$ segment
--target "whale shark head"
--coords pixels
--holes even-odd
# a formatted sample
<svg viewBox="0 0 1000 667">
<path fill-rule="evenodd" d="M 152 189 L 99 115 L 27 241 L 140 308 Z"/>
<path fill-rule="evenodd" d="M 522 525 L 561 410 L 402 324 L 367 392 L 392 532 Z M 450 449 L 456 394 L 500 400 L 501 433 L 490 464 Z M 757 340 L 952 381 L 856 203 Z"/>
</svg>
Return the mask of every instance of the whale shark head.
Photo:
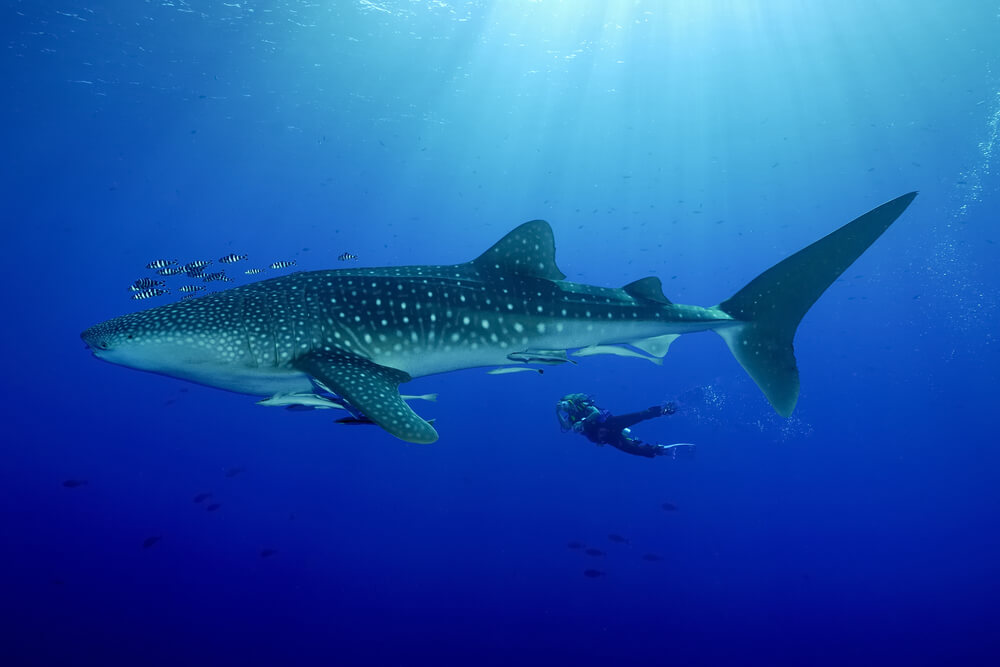
<svg viewBox="0 0 1000 667">
<path fill-rule="evenodd" d="M 245 352 L 233 329 L 222 326 L 227 309 L 199 307 L 197 299 L 129 314 L 102 322 L 83 331 L 80 336 L 96 357 L 108 362 L 137 369 L 175 376 L 190 377 L 193 371 L 202 372 L 213 366 L 221 367 L 239 363 Z"/>
</svg>

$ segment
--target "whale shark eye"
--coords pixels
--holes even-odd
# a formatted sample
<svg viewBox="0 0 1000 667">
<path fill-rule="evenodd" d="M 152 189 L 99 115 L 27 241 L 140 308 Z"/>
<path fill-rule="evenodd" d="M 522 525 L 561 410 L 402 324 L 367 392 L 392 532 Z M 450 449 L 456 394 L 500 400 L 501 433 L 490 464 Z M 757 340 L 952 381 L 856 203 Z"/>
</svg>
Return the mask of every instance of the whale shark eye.
<svg viewBox="0 0 1000 667">
<path fill-rule="evenodd" d="M 134 335 L 132 334 L 127 334 L 127 338 L 128 340 L 132 340 L 134 337 Z"/>
<path fill-rule="evenodd" d="M 103 349 L 108 349 L 109 346 L 108 346 L 107 342 L 102 341 L 99 345 L 100 348 Z"/>
</svg>

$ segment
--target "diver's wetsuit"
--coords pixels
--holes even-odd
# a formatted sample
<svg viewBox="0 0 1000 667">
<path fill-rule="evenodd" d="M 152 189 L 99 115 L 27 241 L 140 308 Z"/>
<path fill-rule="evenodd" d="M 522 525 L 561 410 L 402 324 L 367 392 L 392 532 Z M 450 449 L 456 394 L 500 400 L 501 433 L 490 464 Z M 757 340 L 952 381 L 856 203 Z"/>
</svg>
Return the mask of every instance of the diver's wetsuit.
<svg viewBox="0 0 1000 667">
<path fill-rule="evenodd" d="M 653 458 L 661 454 L 661 446 L 648 444 L 624 434 L 623 430 L 640 422 L 658 417 L 666 413 L 662 406 L 654 406 L 642 411 L 618 416 L 608 414 L 602 415 L 596 411 L 583 420 L 583 427 L 581 433 L 590 440 L 598 444 L 608 444 L 626 453 L 649 458 Z"/>
</svg>

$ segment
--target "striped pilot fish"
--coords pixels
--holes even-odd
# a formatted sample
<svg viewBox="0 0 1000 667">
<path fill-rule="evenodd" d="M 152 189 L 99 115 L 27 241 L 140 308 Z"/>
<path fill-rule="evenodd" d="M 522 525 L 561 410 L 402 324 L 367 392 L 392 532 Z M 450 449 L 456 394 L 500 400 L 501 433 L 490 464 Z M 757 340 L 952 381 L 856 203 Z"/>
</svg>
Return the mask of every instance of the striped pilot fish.
<svg viewBox="0 0 1000 667">
<path fill-rule="evenodd" d="M 156 259 L 148 263 L 146 266 L 147 269 L 161 269 L 172 265 L 177 264 L 177 260 Z"/>
<path fill-rule="evenodd" d="M 345 261 L 349 260 L 358 259 L 358 256 L 349 252 L 345 252 L 341 254 L 336 258 L 340 261 Z"/>
<path fill-rule="evenodd" d="M 136 300 L 141 300 L 164 295 L 169 293 L 170 290 L 158 288 L 151 288 L 135 292 L 131 295 L 131 299 Z"/>
<path fill-rule="evenodd" d="M 274 269 L 282 269 L 290 267 L 296 264 L 295 259 L 290 261 L 277 261 L 272 263 L 269 268 Z"/>
<path fill-rule="evenodd" d="M 260 268 L 251 268 L 244 271 L 245 275 L 257 275 L 263 272 L 266 269 Z"/>
<path fill-rule="evenodd" d="M 164 281 L 144 277 L 136 280 L 130 285 L 129 289 L 134 292 L 165 285 Z"/>
<path fill-rule="evenodd" d="M 241 255 L 233 254 L 229 254 L 219 258 L 219 263 L 234 263 L 238 261 L 246 260 L 248 256 L 245 254 Z"/>
</svg>

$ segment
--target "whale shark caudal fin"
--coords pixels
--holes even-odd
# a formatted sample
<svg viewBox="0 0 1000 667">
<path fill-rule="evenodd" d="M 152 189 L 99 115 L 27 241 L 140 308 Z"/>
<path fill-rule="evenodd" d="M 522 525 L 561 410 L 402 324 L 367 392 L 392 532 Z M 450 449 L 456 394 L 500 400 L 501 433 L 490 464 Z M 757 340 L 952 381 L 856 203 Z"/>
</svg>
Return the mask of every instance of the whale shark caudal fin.
<svg viewBox="0 0 1000 667">
<path fill-rule="evenodd" d="M 777 264 L 758 276 L 733 296 L 716 307 L 741 323 L 735 326 L 716 329 L 739 362 L 760 388 L 776 411 L 784 417 L 790 416 L 798 400 L 799 380 L 792 342 L 796 329 L 803 316 L 818 298 L 904 211 L 918 194 L 912 192 L 879 206 Z"/>
<path fill-rule="evenodd" d="M 438 438 L 436 430 L 409 407 L 398 392 L 398 384 L 412 380 L 407 372 L 380 365 L 349 352 L 332 349 L 328 351 L 309 353 L 294 363 L 296 367 L 314 378 L 343 398 L 370 420 L 394 436 L 406 441 L 424 444 L 435 442 Z"/>
</svg>

